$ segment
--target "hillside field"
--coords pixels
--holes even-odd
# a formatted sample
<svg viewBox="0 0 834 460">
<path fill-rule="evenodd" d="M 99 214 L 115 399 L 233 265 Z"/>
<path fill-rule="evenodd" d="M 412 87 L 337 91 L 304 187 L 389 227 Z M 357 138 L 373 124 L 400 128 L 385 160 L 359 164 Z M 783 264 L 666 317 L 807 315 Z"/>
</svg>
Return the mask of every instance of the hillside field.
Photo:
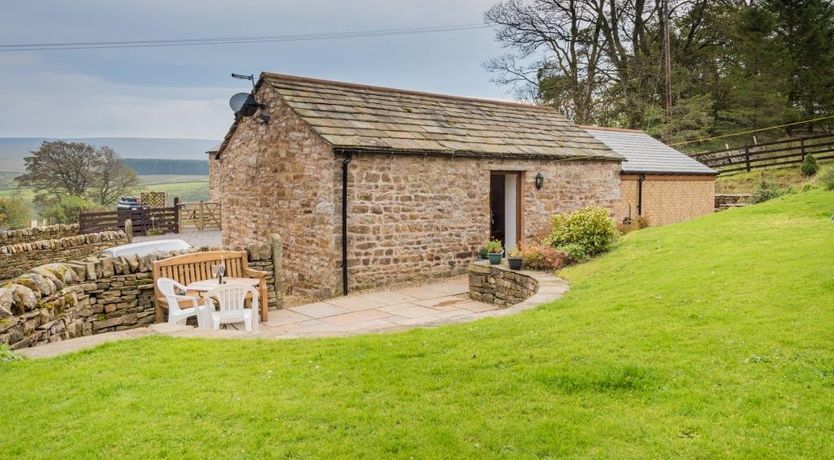
<svg viewBox="0 0 834 460">
<path fill-rule="evenodd" d="M 133 192 L 137 197 L 142 190 L 167 192 L 169 204 L 173 202 L 173 197 L 179 197 L 181 201 L 193 201 L 208 200 L 208 176 L 180 175 L 149 175 L 140 177 L 141 186 Z M 31 204 L 34 194 L 33 190 L 29 188 L 18 188 L 12 179 L 21 173 L 4 171 L 0 173 L 0 196 L 18 196 L 29 202 L 35 218 L 35 208 Z"/>
</svg>

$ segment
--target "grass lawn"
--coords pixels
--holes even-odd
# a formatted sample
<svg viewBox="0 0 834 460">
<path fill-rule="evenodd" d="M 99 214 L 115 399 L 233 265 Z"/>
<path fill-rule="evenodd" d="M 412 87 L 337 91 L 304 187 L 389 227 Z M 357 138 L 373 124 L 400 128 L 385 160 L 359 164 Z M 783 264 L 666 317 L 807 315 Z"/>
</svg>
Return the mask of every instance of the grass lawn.
<svg viewBox="0 0 834 460">
<path fill-rule="evenodd" d="M 828 162 L 820 164 L 821 169 L 819 175 L 809 178 L 803 176 L 800 171 L 799 165 L 792 167 L 760 170 L 730 175 L 721 175 L 716 178 L 716 193 L 752 193 L 757 189 L 758 185 L 762 180 L 776 184 L 779 189 L 789 189 L 800 190 L 806 185 L 812 185 L 817 183 L 817 179 L 822 172 L 827 169 L 834 168 L 834 164 Z"/>
<path fill-rule="evenodd" d="M 834 192 L 811 191 L 674 225 L 627 234 L 611 253 L 564 272 L 573 288 L 563 300 L 516 316 L 426 330 L 349 338 L 266 342 L 152 338 L 110 344 L 88 351 L 48 360 L 0 363 L 0 457 L 172 457 L 176 458 L 339 457 L 385 458 L 582 457 L 612 458 L 831 457 L 834 452 L 834 236 Z"/>
</svg>

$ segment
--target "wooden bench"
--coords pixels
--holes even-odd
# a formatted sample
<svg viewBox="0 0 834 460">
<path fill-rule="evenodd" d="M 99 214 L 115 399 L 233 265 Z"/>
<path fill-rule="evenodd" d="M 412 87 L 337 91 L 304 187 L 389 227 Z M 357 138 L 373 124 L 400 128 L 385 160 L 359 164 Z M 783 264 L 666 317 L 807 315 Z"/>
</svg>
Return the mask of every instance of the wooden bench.
<svg viewBox="0 0 834 460">
<path fill-rule="evenodd" d="M 164 322 L 166 318 L 167 302 L 159 291 L 156 283 L 159 278 L 170 278 L 186 286 L 194 282 L 213 279 L 212 266 L 222 263 L 226 266 L 224 277 L 253 278 L 259 279 L 260 313 L 261 321 L 266 321 L 268 316 L 268 297 L 266 281 L 266 272 L 248 268 L 247 255 L 245 251 L 208 251 L 180 255 L 152 262 L 152 268 L 156 322 Z"/>
</svg>

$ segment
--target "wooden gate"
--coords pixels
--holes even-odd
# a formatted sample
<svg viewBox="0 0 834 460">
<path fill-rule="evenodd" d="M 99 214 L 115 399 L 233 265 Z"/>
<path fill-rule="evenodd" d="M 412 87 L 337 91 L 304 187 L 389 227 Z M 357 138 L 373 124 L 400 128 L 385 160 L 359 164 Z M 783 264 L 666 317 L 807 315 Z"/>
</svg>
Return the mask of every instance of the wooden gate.
<svg viewBox="0 0 834 460">
<path fill-rule="evenodd" d="M 175 206 L 179 208 L 179 220 L 181 228 L 186 228 L 193 227 L 200 231 L 208 229 L 221 229 L 221 210 L 220 203 L 199 201 L 200 202 L 180 202 L 175 199 Z"/>
</svg>

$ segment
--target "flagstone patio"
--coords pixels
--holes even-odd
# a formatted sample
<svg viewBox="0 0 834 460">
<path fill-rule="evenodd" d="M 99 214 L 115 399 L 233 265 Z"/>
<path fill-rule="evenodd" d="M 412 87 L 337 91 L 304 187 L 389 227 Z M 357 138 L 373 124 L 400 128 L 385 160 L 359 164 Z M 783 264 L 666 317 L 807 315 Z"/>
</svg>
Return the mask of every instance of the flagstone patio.
<svg viewBox="0 0 834 460">
<path fill-rule="evenodd" d="M 45 357 L 72 352 L 107 342 L 158 334 L 179 337 L 283 339 L 306 337 L 342 336 L 393 331 L 417 327 L 430 327 L 516 313 L 560 298 L 569 288 L 567 282 L 550 274 L 525 271 L 538 280 L 539 286 L 537 293 L 522 303 L 503 309 L 491 304 L 473 301 L 468 296 L 468 280 L 466 276 L 456 277 L 424 285 L 376 292 L 366 292 L 270 312 L 268 321 L 260 324 L 259 331 L 250 333 L 236 329 L 208 330 L 165 323 L 156 324 L 149 327 L 83 337 L 20 350 L 21 354 L 30 358 Z"/>
</svg>

